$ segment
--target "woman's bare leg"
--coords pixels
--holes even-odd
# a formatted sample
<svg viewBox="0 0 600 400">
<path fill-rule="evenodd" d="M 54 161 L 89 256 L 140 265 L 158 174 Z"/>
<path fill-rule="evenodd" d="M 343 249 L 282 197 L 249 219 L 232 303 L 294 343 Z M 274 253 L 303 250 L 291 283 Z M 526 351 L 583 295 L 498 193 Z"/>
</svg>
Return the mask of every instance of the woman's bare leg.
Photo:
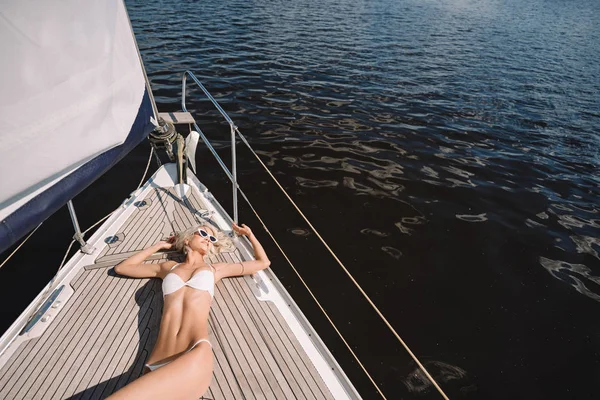
<svg viewBox="0 0 600 400">
<path fill-rule="evenodd" d="M 132 399 L 157 399 L 190 400 L 200 398 L 208 389 L 212 378 L 213 368 L 213 358 L 211 346 L 207 343 L 203 342 L 189 352 L 179 357 L 167 365 L 145 374 L 113 394 L 107 398 L 111 400 Z"/>
</svg>

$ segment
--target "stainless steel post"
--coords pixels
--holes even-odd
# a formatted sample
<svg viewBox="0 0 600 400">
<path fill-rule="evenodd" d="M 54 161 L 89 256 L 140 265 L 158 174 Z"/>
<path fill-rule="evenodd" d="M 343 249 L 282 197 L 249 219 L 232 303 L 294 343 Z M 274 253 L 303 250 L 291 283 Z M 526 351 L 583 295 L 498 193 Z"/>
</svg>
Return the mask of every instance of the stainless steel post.
<svg viewBox="0 0 600 400">
<path fill-rule="evenodd" d="M 70 199 L 67 204 L 69 212 L 74 228 L 75 232 L 74 239 L 78 241 L 81 247 L 81 251 L 86 254 L 92 254 L 96 249 L 86 243 L 81 232 L 73 204 Z"/>
<path fill-rule="evenodd" d="M 237 192 L 237 179 L 236 156 L 236 128 L 234 124 L 230 122 L 231 134 L 232 167 L 233 179 L 232 185 L 233 189 L 233 219 L 236 224 L 238 223 L 238 215 Z"/>
</svg>

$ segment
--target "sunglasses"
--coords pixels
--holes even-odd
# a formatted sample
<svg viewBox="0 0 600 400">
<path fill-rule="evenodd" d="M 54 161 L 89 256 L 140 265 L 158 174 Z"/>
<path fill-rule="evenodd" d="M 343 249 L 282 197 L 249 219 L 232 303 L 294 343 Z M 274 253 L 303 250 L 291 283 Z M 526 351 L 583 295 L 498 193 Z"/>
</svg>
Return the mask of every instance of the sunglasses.
<svg viewBox="0 0 600 400">
<path fill-rule="evenodd" d="M 217 238 L 211 235 L 207 232 L 204 230 L 200 228 L 193 234 L 199 234 L 201 237 L 209 239 L 211 243 L 215 243 L 219 240 Z"/>
</svg>

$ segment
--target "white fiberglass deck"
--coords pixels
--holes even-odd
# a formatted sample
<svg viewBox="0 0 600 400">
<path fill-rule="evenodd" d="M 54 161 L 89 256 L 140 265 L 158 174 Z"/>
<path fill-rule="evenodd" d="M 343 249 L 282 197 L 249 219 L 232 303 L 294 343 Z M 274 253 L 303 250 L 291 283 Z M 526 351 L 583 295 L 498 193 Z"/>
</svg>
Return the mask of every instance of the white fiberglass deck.
<svg viewBox="0 0 600 400">
<path fill-rule="evenodd" d="M 214 211 L 210 219 L 221 227 L 228 222 L 222 210 L 209 193 L 193 178 L 200 190 L 192 189 L 186 203 L 178 199 L 173 188 L 159 187 L 160 173 L 173 177 L 174 168 L 168 166 L 160 171 L 139 191 L 140 197 L 124 202 L 121 214 L 109 219 L 109 228 L 100 231 L 90 240 L 98 249 L 95 255 L 80 257 L 58 284 L 69 284 L 75 291 L 48 320 L 37 324 L 47 324 L 41 336 L 25 340 L 20 336 L 0 358 L 0 399 L 101 399 L 140 376 L 144 363 L 156 341 L 162 308 L 161 282 L 157 279 L 131 279 L 115 276 L 112 267 L 119 261 L 169 235 L 194 224 L 194 212 Z M 356 392 L 276 279 L 268 269 L 253 276 L 226 279 L 217 284 L 209 321 L 215 360 L 213 380 L 204 398 L 213 399 L 313 399 L 358 398 Z M 210 262 L 241 260 L 249 258 L 248 245 L 239 240 L 237 251 L 211 257 Z M 181 257 L 176 254 L 163 254 L 155 257 Z"/>
</svg>

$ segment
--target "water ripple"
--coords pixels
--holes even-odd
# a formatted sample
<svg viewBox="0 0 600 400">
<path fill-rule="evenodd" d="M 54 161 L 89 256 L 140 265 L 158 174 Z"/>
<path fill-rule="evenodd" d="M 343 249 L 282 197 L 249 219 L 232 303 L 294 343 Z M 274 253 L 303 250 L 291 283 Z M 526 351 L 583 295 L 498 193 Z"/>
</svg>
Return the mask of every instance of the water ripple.
<svg viewBox="0 0 600 400">
<path fill-rule="evenodd" d="M 544 257 L 540 257 L 540 264 L 550 273 L 556 278 L 570 285 L 580 293 L 600 302 L 600 290 L 597 286 L 595 291 L 587 286 L 586 285 L 585 281 L 595 286 L 600 285 L 600 276 L 594 276 L 590 268 L 582 264 L 573 264 L 563 261 L 549 259 Z"/>
</svg>

